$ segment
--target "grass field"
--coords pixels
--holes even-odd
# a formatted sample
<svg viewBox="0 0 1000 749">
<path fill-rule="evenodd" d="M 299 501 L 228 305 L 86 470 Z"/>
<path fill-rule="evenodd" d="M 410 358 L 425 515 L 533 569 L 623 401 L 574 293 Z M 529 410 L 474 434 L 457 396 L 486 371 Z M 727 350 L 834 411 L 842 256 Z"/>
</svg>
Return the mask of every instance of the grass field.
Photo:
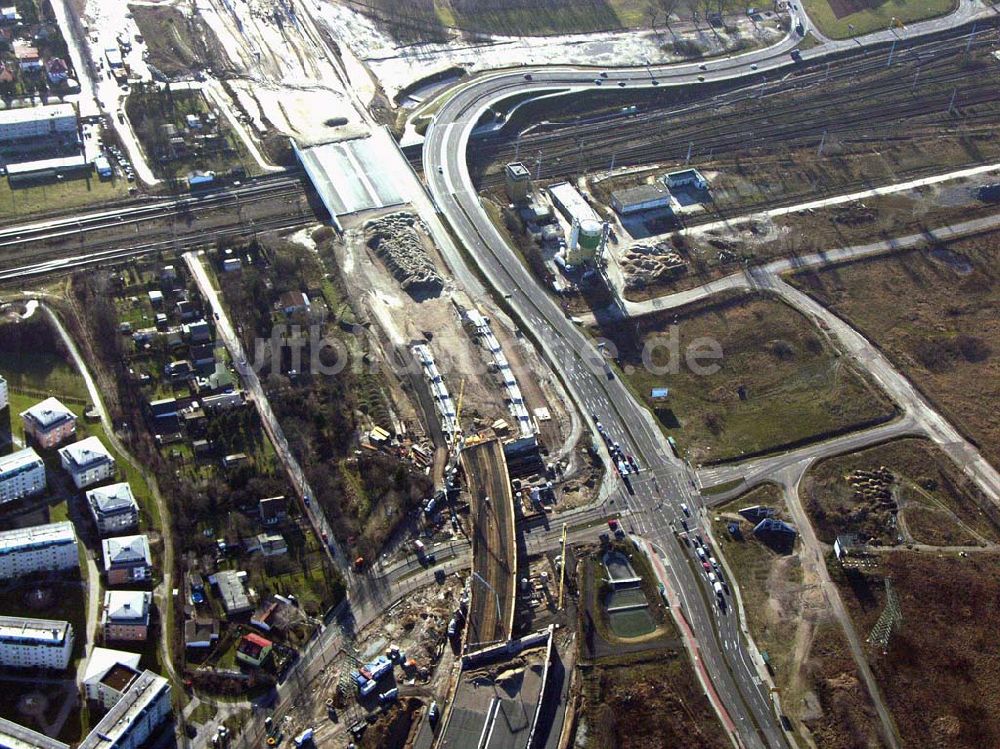
<svg viewBox="0 0 1000 749">
<path fill-rule="evenodd" d="M 966 749 L 1000 745 L 1000 693 L 994 688 L 1000 673 L 994 636 L 1000 626 L 1000 609 L 995 605 L 1000 592 L 1000 556 L 994 553 L 976 553 L 963 558 L 956 555 L 898 551 L 883 555 L 880 574 L 835 578 L 860 635 L 866 635 L 879 617 L 884 603 L 883 575 L 890 577 L 900 605 L 901 623 L 889 642 L 887 655 L 870 648 L 867 656 L 900 732 L 903 746 Z"/>
<path fill-rule="evenodd" d="M 683 452 L 698 463 L 764 452 L 891 417 L 895 411 L 890 401 L 866 382 L 849 363 L 842 359 L 806 318 L 780 302 L 765 297 L 737 295 L 689 306 L 672 315 L 652 315 L 622 323 L 611 323 L 593 332 L 614 342 L 625 378 L 647 405 L 653 409 L 666 433 L 674 437 Z M 717 373 L 699 374 L 684 361 L 688 346 L 709 338 L 719 343 L 723 358 L 703 363 L 719 365 Z M 660 345 L 676 318 L 679 366 L 669 368 L 670 344 Z M 655 403 L 650 397 L 651 388 L 666 387 L 670 390 L 669 400 Z M 667 369 L 661 375 L 654 368 Z"/>
<path fill-rule="evenodd" d="M 54 183 L 23 187 L 12 188 L 6 179 L 0 179 L 0 220 L 5 220 L 107 202 L 126 197 L 128 193 L 128 183 L 123 179 L 108 181 L 99 180 L 96 175 L 73 177 Z"/>
<path fill-rule="evenodd" d="M 822 461 L 809 471 L 800 491 L 819 539 L 831 544 L 839 533 L 854 532 L 878 539 L 881 544 L 894 544 L 901 535 L 903 540 L 934 545 L 977 545 L 1000 542 L 1000 515 L 986 497 L 961 472 L 954 463 L 931 443 L 921 439 L 905 439 Z M 846 477 L 857 469 L 873 470 L 886 466 L 896 478 L 893 490 L 901 521 L 895 520 L 891 510 L 859 500 Z"/>
<path fill-rule="evenodd" d="M 995 314 L 1000 304 L 1000 256 L 996 251 L 1000 238 L 1000 231 L 929 250 L 916 250 L 793 276 L 792 281 L 851 323 L 878 346 L 952 422 L 972 440 L 995 466 L 1000 465 L 1000 421 L 994 415 L 1000 399 L 1000 318 Z"/>
<path fill-rule="evenodd" d="M 735 575 L 749 628 L 757 647 L 768 654 L 775 683 L 781 691 L 782 706 L 800 738 L 808 736 L 820 747 L 859 747 L 875 745 L 876 725 L 866 691 L 861 686 L 842 631 L 830 615 L 818 583 L 805 578 L 798 544 L 787 554 L 778 554 L 751 536 L 752 523 L 739 519 L 743 540 L 736 540 L 728 533 L 727 524 L 738 517 L 738 509 L 760 503 L 775 508 L 779 518 L 784 518 L 785 508 L 782 490 L 774 485 L 766 484 L 714 510 L 713 534 L 730 571 Z"/>
<path fill-rule="evenodd" d="M 886 0 L 880 3 L 868 3 L 857 0 L 803 0 L 803 4 L 809 16 L 823 34 L 834 39 L 844 39 L 886 29 L 895 21 L 902 24 L 907 24 L 941 16 L 956 10 L 958 3 L 954 0 Z"/>
</svg>

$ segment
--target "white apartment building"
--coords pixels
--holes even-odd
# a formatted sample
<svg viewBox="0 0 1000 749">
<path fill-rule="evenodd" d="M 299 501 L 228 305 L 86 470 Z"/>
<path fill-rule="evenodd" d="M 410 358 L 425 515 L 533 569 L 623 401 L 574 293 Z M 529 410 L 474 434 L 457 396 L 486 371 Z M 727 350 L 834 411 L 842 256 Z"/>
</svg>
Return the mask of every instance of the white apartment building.
<svg viewBox="0 0 1000 749">
<path fill-rule="evenodd" d="M 69 745 L 3 718 L 0 718 L 0 749 L 70 749 Z"/>
<path fill-rule="evenodd" d="M 130 683 L 124 693 L 79 745 L 77 749 L 137 749 L 145 744 L 171 713 L 171 696 L 169 682 L 163 677 L 147 669 Z"/>
<path fill-rule="evenodd" d="M 94 435 L 59 449 L 60 458 L 62 467 L 69 473 L 78 489 L 95 484 L 113 477 L 115 473 L 115 461 L 113 457 L 100 440 Z"/>
<path fill-rule="evenodd" d="M 105 536 L 121 534 L 138 527 L 139 508 L 128 483 L 121 482 L 86 491 L 87 503 L 100 535 Z"/>
<path fill-rule="evenodd" d="M 71 103 L 62 103 L 53 105 L 7 109 L 0 112 L 0 140 L 8 142 L 41 139 L 51 136 L 76 134 L 78 130 L 77 112 Z"/>
<path fill-rule="evenodd" d="M 103 709 L 109 710 L 118 702 L 133 682 L 141 673 L 139 669 L 140 654 L 98 647 L 92 649 L 82 681 L 86 698 L 101 705 Z"/>
<path fill-rule="evenodd" d="M 38 572 L 77 569 L 79 565 L 78 544 L 73 525 L 69 520 L 55 523 L 0 532 L 0 580 L 7 580 Z"/>
<path fill-rule="evenodd" d="M 72 625 L 66 621 L 47 620 L 5 616 L 0 616 L 0 666 L 19 668 L 45 668 L 62 670 L 67 668 L 73 648 L 74 636 Z"/>
<path fill-rule="evenodd" d="M 0 457 L 0 503 L 10 502 L 42 492 L 47 488 L 45 467 L 43 461 L 31 447 Z"/>
</svg>

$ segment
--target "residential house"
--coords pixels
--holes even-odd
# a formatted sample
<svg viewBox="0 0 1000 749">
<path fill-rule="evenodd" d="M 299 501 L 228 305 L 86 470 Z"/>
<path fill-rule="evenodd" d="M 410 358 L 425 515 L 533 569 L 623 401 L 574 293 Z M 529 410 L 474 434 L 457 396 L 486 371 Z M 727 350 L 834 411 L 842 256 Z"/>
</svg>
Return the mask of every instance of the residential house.
<svg viewBox="0 0 1000 749">
<path fill-rule="evenodd" d="M 261 552 L 265 557 L 284 555 L 288 552 L 287 544 L 283 536 L 277 533 L 261 533 L 246 541 L 246 548 L 249 553 Z"/>
<path fill-rule="evenodd" d="M 44 492 L 47 486 L 45 465 L 33 448 L 29 447 L 7 455 L 0 456 L 0 504 L 13 501 Z"/>
<path fill-rule="evenodd" d="M 223 467 L 227 470 L 231 470 L 249 464 L 249 457 L 244 453 L 234 453 L 223 457 Z"/>
<path fill-rule="evenodd" d="M 0 7 L 0 25 L 13 25 L 21 22 L 22 18 L 17 9 L 16 6 L 7 6 L 3 7 Z"/>
<path fill-rule="evenodd" d="M 148 539 L 145 535 L 133 535 L 104 539 L 102 544 L 105 574 L 109 585 L 117 585 L 149 580 L 152 574 L 151 556 Z"/>
<path fill-rule="evenodd" d="M 106 591 L 104 599 L 104 606 L 101 623 L 105 641 L 145 641 L 148 635 L 152 604 L 152 594 L 147 591 Z"/>
<path fill-rule="evenodd" d="M 271 598 L 255 611 L 250 620 L 250 624 L 266 632 L 270 632 L 277 624 L 278 614 L 283 606 L 281 602 L 274 598 Z"/>
<path fill-rule="evenodd" d="M 283 496 L 277 496 L 275 497 L 260 499 L 258 506 L 258 511 L 261 524 L 267 527 L 271 527 L 283 524 L 288 518 L 288 500 Z"/>
<path fill-rule="evenodd" d="M 53 448 L 75 435 L 77 416 L 55 397 L 49 397 L 24 411 L 20 414 L 22 421 L 25 435 L 41 448 Z"/>
<path fill-rule="evenodd" d="M 249 612 L 252 608 L 251 604 L 244 587 L 245 572 L 239 572 L 231 570 L 222 570 L 209 577 L 210 582 L 218 587 L 224 609 L 229 617 Z"/>
<path fill-rule="evenodd" d="M 189 356 L 195 368 L 200 372 L 209 372 L 214 371 L 216 362 L 215 348 L 211 343 L 192 345 L 190 348 Z"/>
<path fill-rule="evenodd" d="M 139 674 L 140 654 L 94 646 L 87 664 L 82 681 L 85 696 L 88 700 L 98 703 L 104 710 L 108 710 L 119 701 L 128 687 Z"/>
<path fill-rule="evenodd" d="M 55 523 L 21 528 L 0 532 L 0 580 L 9 580 L 27 575 L 37 575 L 43 572 L 71 570 L 79 567 L 78 543 L 73 525 L 69 520 Z"/>
<path fill-rule="evenodd" d="M 218 413 L 240 407 L 244 404 L 244 393 L 240 391 L 223 393 L 202 397 L 202 405 L 206 411 Z"/>
<path fill-rule="evenodd" d="M 299 313 L 308 313 L 311 308 L 309 297 L 304 293 L 300 291 L 287 291 L 279 296 L 278 307 L 288 316 Z"/>
<path fill-rule="evenodd" d="M 125 482 L 121 482 L 86 491 L 86 499 L 100 536 L 112 536 L 138 528 L 139 509 L 129 484 Z"/>
<path fill-rule="evenodd" d="M 255 667 L 260 667 L 270 654 L 273 648 L 273 642 L 255 633 L 249 633 L 242 637 L 237 647 L 236 656 L 237 660 Z"/>
<path fill-rule="evenodd" d="M 61 670 L 68 667 L 73 647 L 74 637 L 72 625 L 66 621 L 46 620 L 7 616 L 0 616 L 0 666 L 30 669 L 48 668 Z"/>
<path fill-rule="evenodd" d="M 212 331 L 208 322 L 204 320 L 199 320 L 182 326 L 182 331 L 189 342 L 193 344 L 206 343 L 212 340 Z"/>
<path fill-rule="evenodd" d="M 164 301 L 164 296 L 162 291 L 153 289 L 148 292 L 148 298 L 151 305 L 155 308 L 161 307 Z"/>
<path fill-rule="evenodd" d="M 185 648 L 199 649 L 212 647 L 219 640 L 219 623 L 215 620 L 188 619 L 185 623 L 184 629 L 185 643 Z"/>
<path fill-rule="evenodd" d="M 70 444 L 59 449 L 62 468 L 69 472 L 77 489 L 86 487 L 114 477 L 115 473 L 115 459 L 96 436 L 92 436 L 78 442 Z"/>
<path fill-rule="evenodd" d="M 57 57 L 49 59 L 46 64 L 46 71 L 49 82 L 53 84 L 60 84 L 67 80 L 69 72 L 68 67 L 63 59 Z"/>
<path fill-rule="evenodd" d="M 180 360 L 168 363 L 165 367 L 165 375 L 173 382 L 178 382 L 189 379 L 194 377 L 195 373 L 194 368 L 189 360 Z"/>
<path fill-rule="evenodd" d="M 42 68 L 42 62 L 37 48 L 30 43 L 23 40 L 15 40 L 13 46 L 14 54 L 19 66 L 20 70 L 27 72 L 41 70 Z"/>
</svg>

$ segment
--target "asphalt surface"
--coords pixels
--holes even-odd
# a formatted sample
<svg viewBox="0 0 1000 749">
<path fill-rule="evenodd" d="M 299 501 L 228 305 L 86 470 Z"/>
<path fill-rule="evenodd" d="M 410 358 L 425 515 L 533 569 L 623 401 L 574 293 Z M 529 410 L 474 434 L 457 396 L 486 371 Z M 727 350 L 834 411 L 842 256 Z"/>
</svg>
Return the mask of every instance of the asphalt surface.
<svg viewBox="0 0 1000 749">
<path fill-rule="evenodd" d="M 596 420 L 646 469 L 631 481 L 633 494 L 623 489 L 616 500 L 626 526 L 662 548 L 682 601 L 683 611 L 698 642 L 706 673 L 718 697 L 714 704 L 727 725 L 731 719 L 739 743 L 747 747 L 788 746 L 760 674 L 761 664 L 754 663 L 741 636 L 739 623 L 730 606 L 720 608 L 691 551 L 673 533 L 686 521 L 693 527 L 702 516 L 689 467 L 675 458 L 646 410 L 637 404 L 614 372 L 607 372 L 601 354 L 542 290 L 483 210 L 465 162 L 472 134 L 485 111 L 507 97 L 527 91 L 568 93 L 600 86 L 618 88 L 691 85 L 792 68 L 790 53 L 800 39 L 792 34 L 776 46 L 725 59 L 659 68 L 606 70 L 606 77 L 584 69 L 545 68 L 487 74 L 455 90 L 440 108 L 426 136 L 422 158 L 433 201 L 468 254 L 464 255 L 449 241 L 439 243 L 456 277 L 475 288 L 480 286 L 466 259 L 470 256 L 491 287 L 498 291 L 563 379 L 579 406 Z M 887 30 L 862 39 L 827 43 L 802 53 L 802 59 L 816 59 L 854 47 L 884 43 L 943 30 L 964 23 L 979 13 L 990 12 L 964 1 L 954 15 L 902 29 Z M 686 519 L 680 507 L 684 502 L 697 517 Z"/>
</svg>

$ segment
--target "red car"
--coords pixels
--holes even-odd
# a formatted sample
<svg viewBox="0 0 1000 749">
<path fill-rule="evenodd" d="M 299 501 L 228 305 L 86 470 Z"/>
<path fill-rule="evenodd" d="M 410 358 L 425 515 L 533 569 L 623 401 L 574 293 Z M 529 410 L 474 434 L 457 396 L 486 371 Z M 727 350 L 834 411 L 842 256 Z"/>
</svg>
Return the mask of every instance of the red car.
<svg viewBox="0 0 1000 749">
<path fill-rule="evenodd" d="M 711 565 L 707 562 L 702 562 L 702 564 L 703 568 L 707 571 L 712 571 Z"/>
</svg>

